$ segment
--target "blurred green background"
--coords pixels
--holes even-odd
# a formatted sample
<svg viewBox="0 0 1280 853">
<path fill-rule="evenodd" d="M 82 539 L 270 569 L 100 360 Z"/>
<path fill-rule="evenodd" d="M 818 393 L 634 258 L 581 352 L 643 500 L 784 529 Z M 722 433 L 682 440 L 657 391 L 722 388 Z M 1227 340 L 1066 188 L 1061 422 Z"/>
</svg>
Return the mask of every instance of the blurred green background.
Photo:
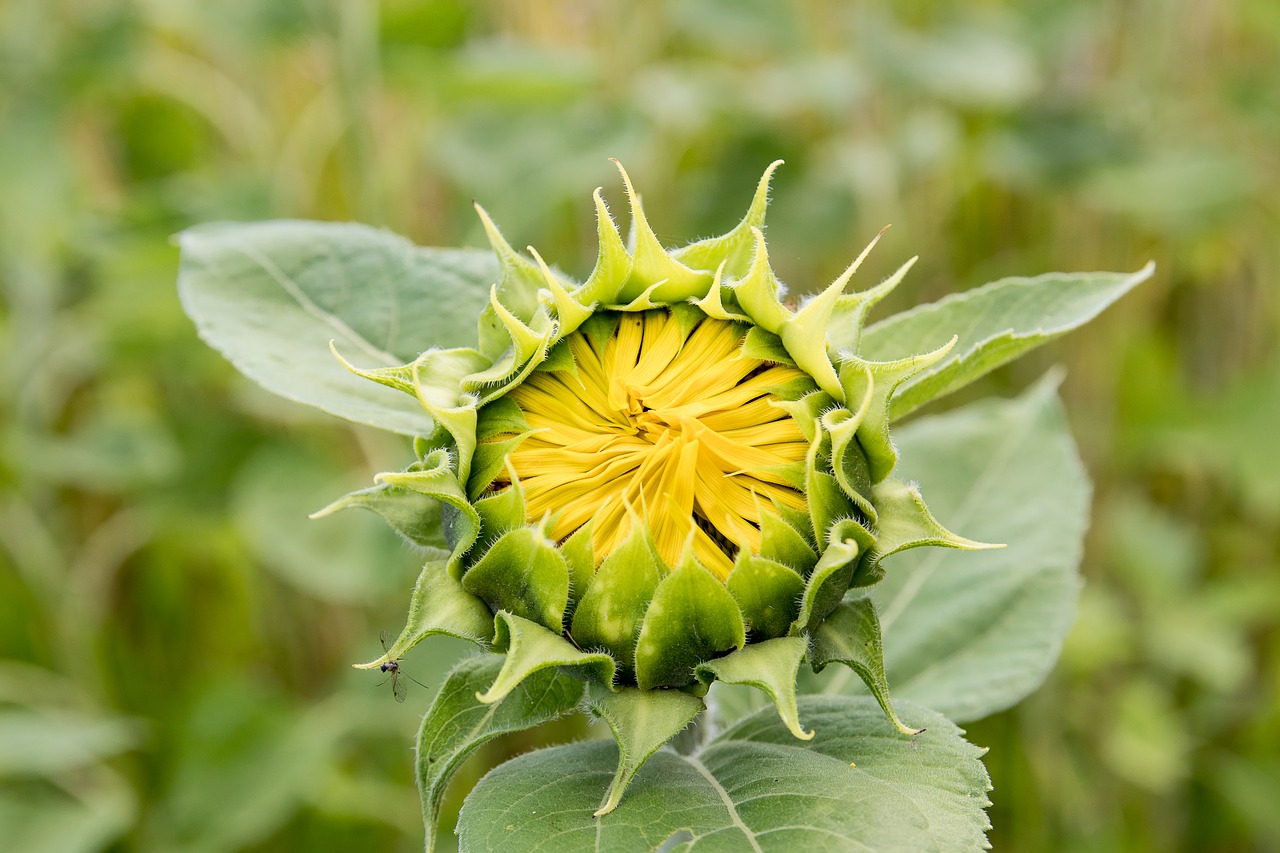
<svg viewBox="0 0 1280 853">
<path fill-rule="evenodd" d="M 1048 685 L 1017 708 L 971 726 L 995 781 L 992 840 L 997 850 L 1280 850 L 1280 170 L 1280 5 L 1273 0 L 1161 0 L 944 4 L 918 2 L 515 0 L 425 2 L 345 0 L 0 0 L 0 843 L 12 851 L 417 850 L 422 836 L 410 770 L 410 740 L 431 692 L 415 685 L 405 706 L 347 664 L 377 656 L 379 629 L 399 629 L 416 559 L 370 515 L 306 522 L 305 513 L 411 457 L 404 440 L 344 424 L 260 393 L 200 341 L 176 301 L 174 232 L 202 220 L 295 217 L 366 220 L 428 244 L 484 245 L 470 201 L 479 198 L 509 234 L 581 277 L 594 261 L 593 187 L 625 211 L 611 155 L 628 164 L 660 236 L 674 244 L 727 229 L 741 215 L 760 171 L 781 156 L 769 223 L 773 262 L 798 293 L 826 284 L 884 223 L 895 225 L 859 276 L 869 286 L 913 253 L 923 255 L 890 311 L 1006 275 L 1160 264 L 1157 277 L 1086 329 L 961 394 L 1011 393 L 1057 361 L 1070 369 L 1064 391 L 1096 489 L 1079 622 Z M 436 640 L 406 658 L 405 670 L 431 685 L 461 650 Z M 492 743 L 467 775 L 536 744 L 528 736 Z M 573 725 L 535 737 L 574 737 Z"/>
</svg>

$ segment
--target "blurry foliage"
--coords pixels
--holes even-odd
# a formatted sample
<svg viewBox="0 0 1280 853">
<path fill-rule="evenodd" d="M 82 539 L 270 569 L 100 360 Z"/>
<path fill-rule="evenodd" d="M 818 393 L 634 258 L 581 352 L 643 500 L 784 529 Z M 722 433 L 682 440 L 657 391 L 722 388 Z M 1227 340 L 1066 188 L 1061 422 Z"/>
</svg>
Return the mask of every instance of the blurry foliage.
<svg viewBox="0 0 1280 853">
<path fill-rule="evenodd" d="M 622 157 L 645 186 L 660 235 L 680 240 L 726 228 L 740 214 L 742 180 L 783 156 L 770 222 L 778 269 L 802 293 L 825 281 L 886 221 L 896 226 L 864 270 L 869 283 L 918 250 L 924 257 L 890 309 L 1008 274 L 1160 264 L 1159 282 L 1134 294 L 1095 326 L 970 392 L 1010 391 L 1055 359 L 1072 369 L 1064 390 L 1098 488 L 1080 619 L 1052 682 L 1023 706 L 972 726 L 971 739 L 991 746 L 996 849 L 1272 849 L 1280 845 L 1280 445 L 1280 305 L 1274 285 L 1280 275 L 1280 7 L 1271 0 L 974 4 L 595 0 L 197 2 L 193 0 L 10 0 L 0 5 L 0 750 L 0 839 L 23 851 L 417 849 L 421 831 L 406 748 L 428 690 L 399 706 L 346 664 L 375 656 L 377 629 L 396 626 L 417 558 L 371 518 L 302 519 L 323 500 L 407 459 L 401 441 L 308 414 L 253 390 L 197 339 L 175 300 L 173 232 L 201 220 L 295 216 L 372 221 L 429 244 L 483 244 L 469 200 L 481 199 L 508 233 L 580 275 L 590 266 L 595 233 L 584 184 L 601 183 L 616 207 L 621 195 L 607 157 Z M 435 684 L 457 653 L 405 661 L 421 682 Z M 509 739 L 489 745 L 468 776 L 531 744 Z"/>
</svg>

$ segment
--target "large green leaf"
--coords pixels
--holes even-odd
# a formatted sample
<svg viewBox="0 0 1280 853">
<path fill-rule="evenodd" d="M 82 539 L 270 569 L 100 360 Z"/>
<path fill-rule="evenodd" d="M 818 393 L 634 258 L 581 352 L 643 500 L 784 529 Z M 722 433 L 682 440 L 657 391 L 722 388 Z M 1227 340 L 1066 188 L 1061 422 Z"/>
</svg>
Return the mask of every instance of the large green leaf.
<svg viewBox="0 0 1280 853">
<path fill-rule="evenodd" d="M 479 701 L 476 693 L 487 688 L 501 672 L 503 659 L 496 655 L 480 655 L 464 659 L 450 672 L 422 722 L 417 741 L 417 775 L 426 833 L 426 850 L 433 850 L 436 840 L 436 822 L 440 805 L 449 781 L 468 756 L 485 743 L 502 734 L 522 730 L 556 718 L 574 709 L 582 696 L 585 683 L 571 676 L 553 669 L 534 673 L 500 701 L 489 704 Z"/>
<path fill-rule="evenodd" d="M 906 478 L 919 479 L 930 506 L 942 521 L 967 535 L 991 542 L 1008 542 L 1008 548 L 974 553 L 940 549 L 918 549 L 886 561 L 886 579 L 871 591 L 883 626 L 887 679 L 896 697 L 927 705 L 961 722 L 979 718 L 1014 704 L 1040 685 L 1056 659 L 1073 617 L 1079 582 L 1077 570 L 1087 521 L 1090 487 L 1066 424 L 1052 378 L 1013 400 L 987 401 L 907 425 L 898 432 Z M 862 689 L 852 674 L 837 670 L 823 686 L 824 692 Z"/>
<path fill-rule="evenodd" d="M 353 421 L 408 434 L 429 433 L 432 421 L 415 399 L 352 375 L 336 361 L 327 346 L 332 339 L 343 355 L 360 368 L 382 368 L 408 363 L 429 347 L 469 346 L 476 343 L 476 320 L 497 277 L 497 264 L 491 252 L 418 247 L 391 233 L 361 225 L 299 221 L 270 221 L 250 224 L 221 223 L 197 227 L 180 234 L 179 294 L 202 337 L 250 378 L 282 397 L 309 404 Z"/>
<path fill-rule="evenodd" d="M 617 758 L 613 743 L 594 741 L 538 751 L 513 760 L 488 774 L 466 799 L 460 819 L 460 849 L 469 853 L 485 851 L 642 853 L 659 849 L 727 851 L 970 850 L 985 847 L 988 777 L 979 759 L 982 751 L 963 740 L 961 730 L 936 713 L 912 707 L 909 716 L 926 724 L 929 731 L 913 739 L 892 730 L 870 697 L 803 697 L 799 712 L 817 733 L 812 741 L 798 741 L 768 708 L 722 733 L 690 756 L 661 750 L 640 770 L 617 809 L 597 820 L 591 817 L 613 777 Z"/>
<path fill-rule="evenodd" d="M 135 748 L 141 743 L 143 732 L 140 722 L 126 718 L 64 710 L 34 710 L 2 708 L 0 712 L 0 779 L 33 775 L 54 775 L 73 771 Z"/>
<path fill-rule="evenodd" d="M 901 385 L 892 399 L 891 414 L 898 418 L 937 398 L 954 391 L 998 367 L 1051 340 L 1086 323 L 1154 272 L 1152 263 L 1133 273 L 1052 273 L 1029 278 L 1019 277 L 1007 278 L 897 314 L 866 328 L 861 337 L 859 355 L 866 359 L 886 361 L 935 350 L 957 334 L 960 342 L 935 365 Z M 831 341 L 839 348 L 843 343 L 835 338 Z"/>
</svg>

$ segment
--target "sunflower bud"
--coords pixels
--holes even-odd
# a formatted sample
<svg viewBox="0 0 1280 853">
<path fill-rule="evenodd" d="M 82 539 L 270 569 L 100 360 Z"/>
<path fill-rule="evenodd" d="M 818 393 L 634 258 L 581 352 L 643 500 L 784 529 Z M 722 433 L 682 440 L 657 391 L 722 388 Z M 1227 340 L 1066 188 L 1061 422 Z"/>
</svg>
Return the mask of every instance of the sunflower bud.
<svg viewBox="0 0 1280 853">
<path fill-rule="evenodd" d="M 762 231 L 773 164 L 763 176 L 744 220 L 727 234 L 670 251 L 660 245 L 624 170 L 621 174 L 631 203 L 633 242 L 626 246 L 597 189 L 599 256 L 590 278 L 579 284 L 552 270 L 532 248 L 527 258 L 514 251 L 482 209 L 480 214 L 503 271 L 481 316 L 478 348 L 430 351 L 401 368 L 354 372 L 416 396 L 437 424 L 434 434 L 417 440 L 418 460 L 408 471 L 379 475 L 385 494 L 422 494 L 440 503 L 448 554 L 424 569 L 404 633 L 378 665 L 399 656 L 432 632 L 464 636 L 507 653 L 506 665 L 480 701 L 498 702 L 530 674 L 548 667 L 567 668 L 593 684 L 591 707 L 608 720 L 623 749 L 609 811 L 644 758 L 693 719 L 708 684 L 717 679 L 764 689 L 796 737 L 809 737 L 796 717 L 795 676 L 804 658 L 817 670 L 833 660 L 851 665 L 866 682 L 896 727 L 909 733 L 889 703 L 875 609 L 855 591 L 882 579 L 884 558 L 914 546 L 987 547 L 948 533 L 930 514 L 917 487 L 892 478 L 897 455 L 889 433 L 890 402 L 897 385 L 939 360 L 954 345 L 895 362 L 866 361 L 855 352 L 858 333 L 869 309 L 901 280 L 911 261 L 878 286 L 860 293 L 845 292 L 868 249 L 832 284 L 793 310 L 771 268 Z M 827 343 L 832 322 L 853 351 L 836 351 Z"/>
</svg>

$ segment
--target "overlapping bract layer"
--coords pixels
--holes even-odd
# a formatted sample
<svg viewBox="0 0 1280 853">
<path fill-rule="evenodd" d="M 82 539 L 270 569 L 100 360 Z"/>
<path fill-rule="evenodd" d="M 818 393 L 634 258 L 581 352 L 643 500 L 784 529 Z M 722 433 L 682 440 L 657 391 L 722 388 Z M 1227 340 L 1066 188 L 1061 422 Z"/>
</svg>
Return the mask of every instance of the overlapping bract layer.
<svg viewBox="0 0 1280 853">
<path fill-rule="evenodd" d="M 431 632 L 489 641 L 508 658 L 484 702 L 498 702 L 525 677 L 548 667 L 568 668 L 612 691 L 594 700 L 619 737 L 625 763 L 632 733 L 612 696 L 638 690 L 642 702 L 667 703 L 655 688 L 683 688 L 696 694 L 714 679 L 751 683 L 767 692 L 797 736 L 804 736 L 795 715 L 794 670 L 805 656 L 816 669 L 834 659 L 853 665 L 903 732 L 887 698 L 875 611 L 849 591 L 879 581 L 884 557 L 914 546 L 984 547 L 947 532 L 932 518 L 916 487 L 891 478 L 897 455 L 889 435 L 889 404 L 896 386 L 941 358 L 951 346 L 900 361 L 874 362 L 828 347 L 828 325 L 839 317 L 839 339 L 855 349 L 867 311 L 897 284 L 912 263 L 875 288 L 851 295 L 844 292 L 866 251 L 830 286 L 793 310 L 770 266 L 762 231 L 771 165 L 741 223 L 726 235 L 667 252 L 655 238 L 625 171 L 635 241 L 626 247 L 597 190 L 600 254 L 588 281 L 578 285 L 554 271 L 530 248 L 532 261 L 515 252 L 481 210 L 502 274 L 480 319 L 479 347 L 430 351 L 404 367 L 356 373 L 417 396 L 438 427 L 417 442 L 419 462 L 403 473 L 381 475 L 380 501 L 426 496 L 441 502 L 448 552 L 425 567 L 404 633 L 382 661 L 398 656 Z M 859 655 L 841 652 L 841 626 L 856 626 Z M 371 505 L 370 493 L 333 505 Z M 821 655 L 809 650 L 823 627 Z"/>
</svg>

